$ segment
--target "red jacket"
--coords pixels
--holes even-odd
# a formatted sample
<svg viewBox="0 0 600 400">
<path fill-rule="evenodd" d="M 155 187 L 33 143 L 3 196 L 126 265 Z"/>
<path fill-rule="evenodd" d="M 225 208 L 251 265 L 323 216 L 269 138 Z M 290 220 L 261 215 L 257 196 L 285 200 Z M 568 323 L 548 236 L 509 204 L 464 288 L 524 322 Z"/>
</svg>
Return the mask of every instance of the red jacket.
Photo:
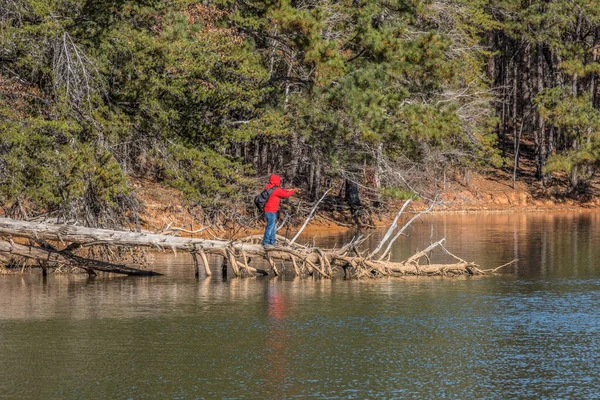
<svg viewBox="0 0 600 400">
<path fill-rule="evenodd" d="M 264 207 L 264 212 L 278 212 L 279 208 L 280 199 L 289 197 L 294 194 L 294 190 L 289 190 L 278 187 L 272 193 Z M 269 184 L 265 185 L 265 190 L 267 190 L 274 186 L 279 186 L 281 181 L 280 176 L 274 174 L 270 176 Z"/>
</svg>

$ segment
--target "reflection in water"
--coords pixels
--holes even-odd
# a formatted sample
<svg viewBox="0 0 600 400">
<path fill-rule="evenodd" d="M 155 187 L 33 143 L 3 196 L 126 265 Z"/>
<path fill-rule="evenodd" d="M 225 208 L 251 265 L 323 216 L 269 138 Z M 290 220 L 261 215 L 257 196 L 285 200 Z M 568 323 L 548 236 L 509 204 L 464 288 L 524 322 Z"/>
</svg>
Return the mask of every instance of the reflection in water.
<svg viewBox="0 0 600 400">
<path fill-rule="evenodd" d="M 140 278 L 119 277 L 90 279 L 85 276 L 6 276 L 0 278 L 0 371 L 0 398 L 305 398 L 309 397 L 356 398 L 595 398 L 600 391 L 596 370 L 600 362 L 600 271 L 597 267 L 600 213 L 525 214 L 521 215 L 435 215 L 422 219 L 393 251 L 397 261 L 444 236 L 450 251 L 489 268 L 519 257 L 517 273 L 483 278 L 412 278 L 353 281 L 300 278 L 251 278 L 222 280 L 218 274 L 221 260 L 215 258 L 213 279 L 195 279 L 191 261 L 184 255 L 158 254 L 156 268 L 167 276 Z M 341 245 L 353 232 L 315 237 L 315 241 L 327 246 Z M 375 247 L 384 230 L 372 233 L 368 244 Z"/>
<path fill-rule="evenodd" d="M 266 375 L 266 392 L 271 394 L 272 398 L 285 396 L 285 379 L 290 373 L 287 352 L 291 345 L 289 335 L 286 329 L 286 306 L 284 297 L 280 292 L 280 287 L 275 280 L 264 285 L 267 310 L 268 329 L 266 334 L 265 343 L 266 365 L 263 371 Z"/>
</svg>

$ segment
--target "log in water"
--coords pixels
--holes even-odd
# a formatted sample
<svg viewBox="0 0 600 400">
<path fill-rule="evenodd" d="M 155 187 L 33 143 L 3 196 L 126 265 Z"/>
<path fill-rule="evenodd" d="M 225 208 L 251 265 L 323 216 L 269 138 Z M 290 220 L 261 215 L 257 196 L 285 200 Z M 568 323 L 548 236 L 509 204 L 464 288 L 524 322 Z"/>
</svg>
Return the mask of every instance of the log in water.
<svg viewBox="0 0 600 400">
<path fill-rule="evenodd" d="M 445 238 L 401 262 L 389 262 L 391 245 L 417 216 L 412 218 L 392 237 L 392 233 L 397 227 L 396 223 L 404 206 L 385 236 L 374 251 L 369 252 L 358 249 L 364 240 L 361 236 L 354 239 L 339 249 L 325 249 L 297 244 L 282 237 L 277 238 L 283 245 L 267 248 L 259 244 L 261 236 L 252 236 L 238 240 L 226 240 L 179 237 L 145 232 L 133 232 L 91 228 L 71 225 L 39 223 L 0 218 L 0 235 L 9 238 L 28 238 L 36 243 L 27 245 L 14 243 L 12 239 L 0 241 L 0 254 L 38 260 L 43 268 L 51 268 L 57 265 L 66 264 L 85 269 L 91 274 L 97 271 L 131 275 L 152 275 L 154 272 L 103 261 L 86 258 L 73 254 L 77 249 L 93 246 L 112 246 L 145 247 L 187 251 L 193 254 L 196 275 L 200 275 L 199 260 L 201 260 L 206 274 L 210 275 L 206 254 L 217 254 L 223 256 L 223 263 L 229 265 L 236 276 L 264 274 L 269 272 L 249 266 L 248 257 L 260 257 L 266 259 L 270 265 L 270 273 L 277 276 L 287 270 L 295 274 L 309 274 L 331 279 L 337 272 L 343 272 L 346 278 L 378 277 L 394 275 L 481 275 L 496 272 L 496 270 L 483 270 L 475 263 L 466 261 L 447 251 L 443 245 Z M 446 264 L 421 264 L 421 260 L 429 260 L 428 253 L 437 248 L 441 249 L 453 258 L 455 262 Z M 416 215 L 429 211 L 432 207 Z"/>
</svg>

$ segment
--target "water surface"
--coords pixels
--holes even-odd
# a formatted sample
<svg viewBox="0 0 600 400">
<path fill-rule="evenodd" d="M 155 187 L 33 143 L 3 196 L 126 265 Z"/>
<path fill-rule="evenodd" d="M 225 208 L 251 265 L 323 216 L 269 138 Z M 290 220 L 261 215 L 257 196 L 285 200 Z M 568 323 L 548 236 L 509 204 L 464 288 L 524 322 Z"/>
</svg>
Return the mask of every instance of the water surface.
<svg viewBox="0 0 600 400">
<path fill-rule="evenodd" d="M 249 278 L 224 280 L 217 274 L 209 279 L 195 279 L 187 256 L 158 255 L 155 268 L 167 275 L 152 278 L 61 276 L 0 276 L 0 398 L 79 399 L 114 398 L 432 398 L 600 398 L 600 322 L 599 213 L 435 215 L 416 223 L 408 236 L 394 247 L 393 259 L 399 260 L 445 236 L 449 250 L 488 269 L 516 258 L 520 259 L 513 273 L 481 278 L 393 278 L 362 281 L 324 280 L 309 278 Z M 304 239 L 328 246 L 341 245 L 353 232 L 323 233 Z M 372 232 L 367 245 L 375 246 L 383 231 Z"/>
</svg>

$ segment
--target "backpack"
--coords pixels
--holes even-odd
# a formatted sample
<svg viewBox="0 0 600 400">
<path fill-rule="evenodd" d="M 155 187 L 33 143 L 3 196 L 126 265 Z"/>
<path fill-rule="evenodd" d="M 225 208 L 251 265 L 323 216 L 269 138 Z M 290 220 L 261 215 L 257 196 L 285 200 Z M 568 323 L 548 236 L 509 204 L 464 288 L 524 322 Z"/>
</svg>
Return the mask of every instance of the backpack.
<svg viewBox="0 0 600 400">
<path fill-rule="evenodd" d="M 254 202 L 259 211 L 262 212 L 264 211 L 264 208 L 267 202 L 274 190 L 278 188 L 278 186 L 275 186 L 263 191 L 254 198 Z"/>
</svg>

